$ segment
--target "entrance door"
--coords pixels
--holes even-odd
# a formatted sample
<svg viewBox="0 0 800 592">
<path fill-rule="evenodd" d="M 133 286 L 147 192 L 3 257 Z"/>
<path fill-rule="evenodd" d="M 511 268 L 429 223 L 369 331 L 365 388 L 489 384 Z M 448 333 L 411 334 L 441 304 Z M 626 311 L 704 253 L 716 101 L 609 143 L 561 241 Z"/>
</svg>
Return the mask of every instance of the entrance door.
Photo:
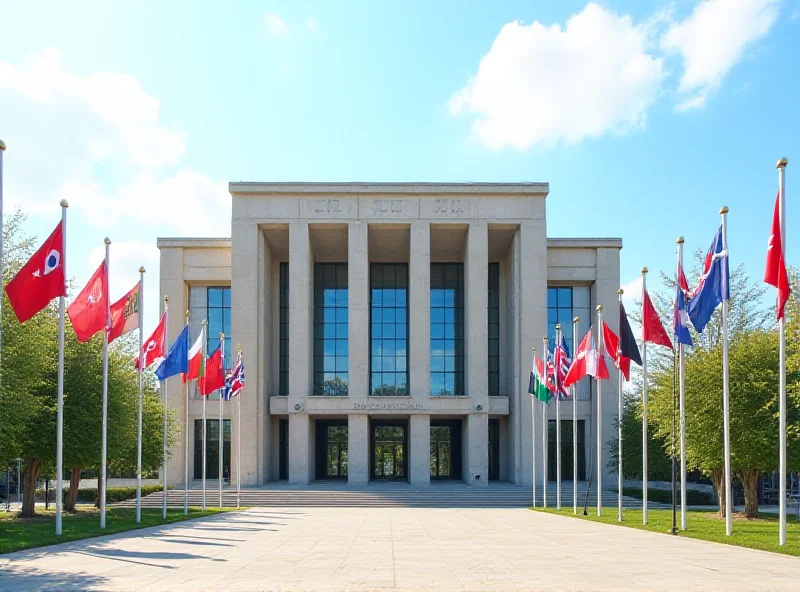
<svg viewBox="0 0 800 592">
<path fill-rule="evenodd" d="M 430 475 L 431 479 L 447 480 L 452 479 L 457 480 L 461 479 L 461 421 L 440 421 L 431 421 L 430 430 Z"/>
<path fill-rule="evenodd" d="M 316 425 L 316 479 L 345 479 L 347 475 L 348 433 L 348 428 L 346 420 L 317 420 Z"/>
<path fill-rule="evenodd" d="M 288 419 L 279 419 L 279 480 L 288 480 L 288 443 L 289 439 L 288 430 Z"/>
<path fill-rule="evenodd" d="M 376 480 L 407 480 L 407 457 L 406 453 L 407 437 L 407 422 L 376 422 L 372 424 L 371 435 L 371 479 Z"/>
<path fill-rule="evenodd" d="M 206 448 L 206 479 L 219 479 L 219 419 L 209 419 L 206 426 L 208 439 L 208 444 Z M 195 420 L 195 434 L 194 479 L 202 479 L 202 474 L 203 432 L 202 427 L 202 420 Z M 230 481 L 231 435 L 231 422 L 227 418 L 224 422 L 223 443 L 223 477 L 226 481 Z"/>
<path fill-rule="evenodd" d="M 573 476 L 573 438 L 572 419 L 561 420 L 561 451 L 562 481 L 571 481 Z M 556 433 L 556 424 L 555 420 L 549 420 L 548 449 L 548 481 L 557 481 L 556 454 L 557 450 Z M 585 454 L 585 420 L 577 420 L 578 466 L 578 479 L 582 481 L 586 479 Z"/>
<path fill-rule="evenodd" d="M 488 450 L 489 472 L 489 481 L 499 481 L 500 477 L 499 433 L 499 420 L 495 418 L 491 418 L 488 424 Z"/>
</svg>

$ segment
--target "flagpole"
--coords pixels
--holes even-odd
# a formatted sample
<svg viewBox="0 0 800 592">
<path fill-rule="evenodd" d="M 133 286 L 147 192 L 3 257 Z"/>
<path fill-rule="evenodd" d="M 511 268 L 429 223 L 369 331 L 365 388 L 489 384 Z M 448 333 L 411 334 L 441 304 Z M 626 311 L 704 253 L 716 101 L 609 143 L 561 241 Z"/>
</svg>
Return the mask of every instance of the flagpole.
<svg viewBox="0 0 800 592">
<path fill-rule="evenodd" d="M 189 416 L 189 383 L 188 378 L 183 382 L 184 392 L 184 401 L 185 405 L 184 418 L 184 515 L 188 516 L 188 496 L 189 474 L 189 431 L 190 427 Z M 185 313 L 185 323 L 188 328 L 190 317 L 190 311 L 187 309 Z"/>
<path fill-rule="evenodd" d="M 168 399 L 168 383 L 166 379 L 162 381 L 163 403 L 163 416 L 162 439 L 162 473 L 163 489 L 162 512 L 162 518 L 166 520 L 167 514 L 167 439 Z M 165 320 L 164 337 L 165 343 L 169 343 L 168 336 L 168 304 L 169 298 L 166 294 L 164 297 L 164 312 Z"/>
<path fill-rule="evenodd" d="M 787 542 L 786 486 L 787 472 L 787 440 L 786 427 L 787 405 L 786 364 L 785 319 L 785 313 L 778 320 L 779 356 L 779 477 L 780 481 L 779 488 L 779 545 L 784 546 Z M 789 162 L 785 157 L 777 162 L 779 181 L 779 215 L 781 238 L 781 252 L 785 258 L 786 248 L 785 199 L 785 169 Z"/>
<path fill-rule="evenodd" d="M 4 248 L 2 239 L 4 235 L 3 218 L 3 158 L 6 148 L 6 144 L 0 139 L 0 274 L 2 274 L 4 270 Z M 0 359 L 2 355 L 2 324 L 0 321 Z M 0 296 L 0 320 L 2 317 L 2 304 L 3 298 Z"/>
<path fill-rule="evenodd" d="M 618 372 L 618 521 L 623 522 L 623 502 L 622 502 L 624 478 L 623 473 L 623 374 L 621 368 L 621 353 L 622 323 L 620 318 L 619 330 L 620 332 L 620 338 L 616 353 L 619 367 Z M 618 303 L 621 305 L 622 296 L 625 291 L 622 289 L 618 289 Z"/>
<path fill-rule="evenodd" d="M 547 402 L 542 401 L 542 431 L 543 451 L 542 456 L 543 478 L 543 507 L 547 509 L 548 465 L 548 458 L 549 432 L 547 406 Z M 547 383 L 547 356 L 549 351 L 548 346 L 548 339 L 546 335 L 543 339 L 543 362 L 545 386 Z"/>
<path fill-rule="evenodd" d="M 106 320 L 103 332 L 102 375 L 102 437 L 100 483 L 99 482 L 98 493 L 102 491 L 100 499 L 100 528 L 105 530 L 106 524 L 106 506 L 107 462 L 108 386 L 108 331 L 110 327 L 110 313 L 108 307 L 108 294 L 103 294 L 106 301 Z M 109 266 L 109 255 L 111 242 L 107 236 L 104 240 L 105 246 L 105 258 L 106 288 L 108 288 Z"/>
<path fill-rule="evenodd" d="M 686 478 L 687 466 L 686 462 L 685 419 L 685 353 L 684 344 L 678 341 L 679 375 L 679 414 L 680 436 L 680 476 L 681 522 L 681 530 L 686 530 L 687 526 L 687 495 Z M 678 269 L 683 270 L 683 254 L 684 240 L 682 236 L 677 239 L 678 249 Z M 680 281 L 676 271 L 676 284 Z M 681 289 L 679 284 L 678 289 Z"/>
<path fill-rule="evenodd" d="M 56 501 L 55 535 L 62 536 L 63 475 L 63 404 L 65 317 L 65 298 L 62 294 L 59 298 L 58 353 L 57 394 L 57 418 Z M 62 209 L 62 238 L 61 263 L 66 281 L 66 229 L 68 201 L 63 199 L 59 202 Z"/>
<path fill-rule="evenodd" d="M 532 504 L 535 509 L 536 506 L 536 435 L 535 426 L 536 420 L 535 416 L 536 390 L 536 386 L 535 382 L 533 386 L 534 393 L 531 393 L 532 432 Z M 536 370 L 536 365 L 535 348 L 532 348 L 532 374 L 534 374 Z"/>
<path fill-rule="evenodd" d="M 643 375 L 642 398 L 642 484 L 643 525 L 646 525 L 648 520 L 648 451 L 647 406 L 648 385 L 647 368 L 646 342 L 643 334 L 642 345 L 642 371 Z M 646 292 L 646 275 L 648 271 L 647 267 L 643 267 L 642 272 L 642 305 L 644 308 L 644 300 Z"/>
<path fill-rule="evenodd" d="M 597 379 L 597 454 L 598 458 L 597 487 L 597 515 L 602 516 L 602 422 L 602 380 Z M 598 356 L 597 360 L 598 368 L 602 360 L 603 352 L 602 325 L 602 305 L 598 304 L 596 309 L 597 311 L 597 318 L 598 336 L 597 340 L 598 346 Z"/>
<path fill-rule="evenodd" d="M 240 477 L 241 473 L 240 468 L 240 460 L 241 456 L 240 452 L 241 446 L 241 402 L 242 392 L 237 393 L 237 508 L 240 508 L 240 492 L 241 486 Z M 240 357 L 243 351 L 241 344 L 237 344 L 237 352 Z"/>
<path fill-rule="evenodd" d="M 572 427 L 573 445 L 573 498 L 574 514 L 578 514 L 578 454 L 579 454 L 577 441 L 577 396 L 576 387 L 574 384 L 570 387 L 573 407 Z M 577 327 L 580 318 L 576 316 L 573 320 L 573 360 L 575 359 L 578 340 Z"/>
<path fill-rule="evenodd" d="M 726 520 L 726 536 L 732 536 L 732 513 L 733 509 L 731 481 L 730 442 L 729 382 L 728 330 L 728 300 L 724 299 L 722 303 L 722 327 L 723 349 L 723 402 L 724 436 L 724 453 Z M 720 210 L 722 222 L 722 247 L 727 256 L 727 214 L 729 210 L 727 206 L 723 206 Z"/>
<path fill-rule="evenodd" d="M 137 481 L 136 504 L 136 524 L 141 523 L 141 501 L 142 471 L 142 426 L 143 404 L 143 367 L 145 358 L 143 348 L 143 285 L 145 269 L 142 265 L 139 270 L 140 274 L 140 282 L 137 307 L 139 314 L 139 359 L 138 382 L 138 405 L 137 428 Z"/>
<path fill-rule="evenodd" d="M 206 403 L 207 395 L 202 394 L 204 387 L 200 388 L 203 402 L 202 407 L 202 427 L 203 435 L 202 439 L 203 443 L 202 458 L 202 510 L 206 511 L 206 466 L 207 432 Z M 202 340 L 201 343 L 201 359 L 204 368 L 206 361 L 206 330 L 207 320 L 204 319 L 201 323 Z M 198 387 L 202 387 L 201 382 L 205 379 L 204 373 L 198 380 Z"/>
<path fill-rule="evenodd" d="M 218 448 L 218 466 L 219 488 L 219 507 L 223 508 L 223 470 L 224 438 L 223 434 L 224 430 L 223 409 L 223 396 L 222 389 L 218 390 L 219 400 L 219 415 Z M 225 359 L 224 342 L 224 333 L 221 332 L 219 335 L 222 359 L 223 377 L 224 378 Z"/>
<path fill-rule="evenodd" d="M 560 401 L 561 395 L 559 381 L 560 368 L 555 368 L 556 361 L 554 358 L 554 380 L 556 387 L 556 401 L 555 405 L 556 411 L 556 455 L 557 491 L 556 509 L 561 510 L 561 430 Z M 556 348 L 561 347 L 561 340 L 562 336 L 560 323 L 555 325 L 556 335 Z M 560 355 L 559 357 L 559 365 L 560 363 Z"/>
</svg>

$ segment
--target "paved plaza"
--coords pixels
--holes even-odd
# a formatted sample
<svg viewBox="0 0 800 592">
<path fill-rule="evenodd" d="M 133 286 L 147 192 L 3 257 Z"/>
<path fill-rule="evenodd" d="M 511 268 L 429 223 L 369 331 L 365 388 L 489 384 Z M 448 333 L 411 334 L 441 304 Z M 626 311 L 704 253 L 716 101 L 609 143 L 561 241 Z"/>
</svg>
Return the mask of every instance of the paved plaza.
<svg viewBox="0 0 800 592">
<path fill-rule="evenodd" d="M 0 591 L 85 589 L 142 590 L 549 590 L 796 590 L 800 585 L 800 559 L 779 555 L 542 514 L 523 509 L 336 508 L 260 508 L 141 531 L 0 556 Z"/>
</svg>

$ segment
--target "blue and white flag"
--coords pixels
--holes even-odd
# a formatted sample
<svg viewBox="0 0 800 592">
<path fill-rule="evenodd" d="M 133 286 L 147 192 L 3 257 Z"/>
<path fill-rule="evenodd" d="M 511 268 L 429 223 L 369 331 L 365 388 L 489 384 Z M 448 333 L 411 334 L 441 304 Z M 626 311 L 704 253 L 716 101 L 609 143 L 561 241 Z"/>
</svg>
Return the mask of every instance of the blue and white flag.
<svg viewBox="0 0 800 592">
<path fill-rule="evenodd" d="M 676 297 L 674 311 L 674 336 L 676 342 L 684 345 L 693 346 L 693 343 L 689 329 L 690 321 L 688 311 L 687 302 L 688 284 L 682 266 L 678 262 L 677 275 Z"/>
<path fill-rule="evenodd" d="M 690 297 L 687 308 L 689 317 L 696 330 L 701 333 L 709 322 L 716 307 L 723 302 L 730 299 L 728 252 L 727 247 L 723 242 L 722 226 L 721 225 L 704 260 L 703 272 L 697 287 Z"/>
<path fill-rule="evenodd" d="M 160 382 L 172 376 L 179 374 L 186 374 L 188 370 L 189 331 L 187 324 L 183 329 L 179 335 L 170 347 L 167 356 L 154 372 Z"/>
</svg>

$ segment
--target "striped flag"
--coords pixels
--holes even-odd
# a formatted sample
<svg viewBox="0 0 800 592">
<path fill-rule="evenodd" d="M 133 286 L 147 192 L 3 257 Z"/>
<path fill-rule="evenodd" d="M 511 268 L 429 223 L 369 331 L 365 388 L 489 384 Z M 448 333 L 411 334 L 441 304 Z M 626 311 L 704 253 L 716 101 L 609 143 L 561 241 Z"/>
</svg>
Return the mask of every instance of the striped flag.
<svg viewBox="0 0 800 592">
<path fill-rule="evenodd" d="M 557 344 L 554 352 L 555 364 L 555 377 L 556 389 L 560 398 L 565 399 L 569 397 L 569 393 L 567 388 L 564 384 L 567 372 L 571 363 L 568 350 L 563 333 L 561 336 L 561 342 Z"/>
</svg>

